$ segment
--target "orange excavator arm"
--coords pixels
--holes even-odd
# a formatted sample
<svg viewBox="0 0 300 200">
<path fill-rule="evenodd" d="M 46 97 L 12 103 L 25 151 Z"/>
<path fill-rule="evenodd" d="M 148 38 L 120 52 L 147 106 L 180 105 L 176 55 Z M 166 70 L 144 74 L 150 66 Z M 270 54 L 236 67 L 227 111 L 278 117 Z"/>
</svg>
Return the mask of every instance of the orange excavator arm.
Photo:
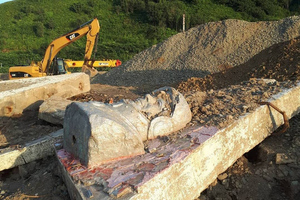
<svg viewBox="0 0 300 200">
<path fill-rule="evenodd" d="M 84 60 L 89 60 L 92 54 L 93 49 L 95 44 L 97 41 L 98 35 L 100 28 L 99 22 L 96 17 L 95 19 L 89 21 L 72 31 L 58 38 L 51 42 L 49 46 L 47 48 L 43 59 L 40 68 L 40 72 L 45 73 L 46 73 L 50 66 L 54 58 L 61 49 L 74 42 L 86 35 L 87 37 Z"/>
</svg>

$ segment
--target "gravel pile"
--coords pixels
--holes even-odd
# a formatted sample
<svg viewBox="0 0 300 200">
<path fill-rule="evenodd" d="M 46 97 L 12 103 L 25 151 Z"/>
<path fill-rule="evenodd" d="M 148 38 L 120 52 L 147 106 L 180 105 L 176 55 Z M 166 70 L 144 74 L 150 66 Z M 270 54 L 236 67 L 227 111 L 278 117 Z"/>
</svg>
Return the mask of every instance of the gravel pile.
<svg viewBox="0 0 300 200">
<path fill-rule="evenodd" d="M 176 34 L 163 42 L 152 47 L 138 54 L 131 60 L 125 63 L 121 67 L 110 70 L 107 74 L 101 75 L 97 75 L 92 81 L 92 83 L 97 83 L 115 85 L 137 86 L 146 85 L 170 85 L 191 77 L 203 77 L 209 74 L 218 72 L 244 63 L 263 50 L 271 46 L 280 42 L 287 41 L 300 36 L 300 16 L 292 16 L 279 21 L 253 22 L 249 22 L 233 19 L 216 22 L 207 23 L 193 28 L 183 33 Z"/>
</svg>

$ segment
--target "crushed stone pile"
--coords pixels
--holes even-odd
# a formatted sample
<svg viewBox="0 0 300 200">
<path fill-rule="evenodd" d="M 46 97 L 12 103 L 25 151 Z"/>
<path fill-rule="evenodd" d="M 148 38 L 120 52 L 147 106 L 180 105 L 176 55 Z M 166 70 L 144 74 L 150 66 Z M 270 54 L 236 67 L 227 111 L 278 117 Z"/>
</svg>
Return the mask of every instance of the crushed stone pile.
<svg viewBox="0 0 300 200">
<path fill-rule="evenodd" d="M 300 16 L 292 16 L 279 21 L 249 22 L 233 19 L 216 22 L 207 23 L 193 28 L 185 32 L 177 34 L 173 36 L 161 43 L 153 46 L 136 55 L 133 59 L 128 61 L 118 68 L 113 69 L 103 75 L 98 75 L 92 79 L 92 83 L 97 83 L 115 85 L 135 86 L 148 85 L 169 85 L 186 80 L 191 77 L 201 77 L 240 65 L 246 62 L 251 58 L 263 50 L 270 47 L 275 44 L 297 38 L 300 34 Z"/>
<path fill-rule="evenodd" d="M 272 46 L 262 51 L 258 54 L 253 57 L 247 62 L 233 68 L 227 69 L 217 73 L 208 75 L 202 78 L 200 77 L 194 77 L 190 78 L 186 81 L 180 82 L 177 86 L 178 90 L 182 92 L 195 91 L 204 91 L 212 89 L 219 89 L 238 84 L 244 81 L 247 81 L 252 78 L 270 79 L 274 79 L 278 81 L 283 82 L 289 80 L 293 81 L 296 80 L 300 80 L 300 37 L 288 41 L 279 43 Z"/>
</svg>

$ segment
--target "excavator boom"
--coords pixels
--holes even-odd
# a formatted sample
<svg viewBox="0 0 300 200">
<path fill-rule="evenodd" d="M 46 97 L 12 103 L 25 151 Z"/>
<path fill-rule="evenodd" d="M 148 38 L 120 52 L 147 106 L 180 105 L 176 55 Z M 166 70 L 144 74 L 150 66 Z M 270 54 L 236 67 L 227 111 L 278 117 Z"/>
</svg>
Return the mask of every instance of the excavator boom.
<svg viewBox="0 0 300 200">
<path fill-rule="evenodd" d="M 123 63 L 119 60 L 96 60 L 95 62 L 94 60 L 93 67 L 96 68 L 103 68 L 107 67 L 112 68 L 120 66 Z M 84 61 L 75 61 L 67 59 L 68 60 L 64 60 L 65 63 L 67 68 L 80 68 L 84 65 Z M 89 64 L 91 63 L 90 61 Z"/>
<path fill-rule="evenodd" d="M 50 43 L 46 50 L 43 61 L 41 67 L 41 72 L 47 72 L 50 66 L 52 61 L 59 51 L 71 43 L 75 42 L 76 41 L 86 35 L 87 39 L 85 51 L 85 55 L 84 59 L 90 59 L 97 37 L 100 27 L 98 20 L 96 18 L 82 25 L 76 29 L 66 34 L 61 37 L 56 39 Z M 88 26 L 84 26 L 89 23 L 90 23 Z"/>
</svg>

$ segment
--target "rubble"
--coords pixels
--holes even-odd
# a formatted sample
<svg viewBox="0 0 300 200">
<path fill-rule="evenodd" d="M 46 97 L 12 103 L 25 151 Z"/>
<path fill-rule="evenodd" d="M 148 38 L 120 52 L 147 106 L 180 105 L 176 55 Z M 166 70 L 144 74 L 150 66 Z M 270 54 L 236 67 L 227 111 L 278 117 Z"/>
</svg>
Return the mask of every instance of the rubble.
<svg viewBox="0 0 300 200">
<path fill-rule="evenodd" d="M 294 159 L 288 158 L 290 157 L 283 153 L 277 153 L 276 156 L 276 164 L 280 165 L 281 164 L 296 163 L 296 160 Z"/>
</svg>

